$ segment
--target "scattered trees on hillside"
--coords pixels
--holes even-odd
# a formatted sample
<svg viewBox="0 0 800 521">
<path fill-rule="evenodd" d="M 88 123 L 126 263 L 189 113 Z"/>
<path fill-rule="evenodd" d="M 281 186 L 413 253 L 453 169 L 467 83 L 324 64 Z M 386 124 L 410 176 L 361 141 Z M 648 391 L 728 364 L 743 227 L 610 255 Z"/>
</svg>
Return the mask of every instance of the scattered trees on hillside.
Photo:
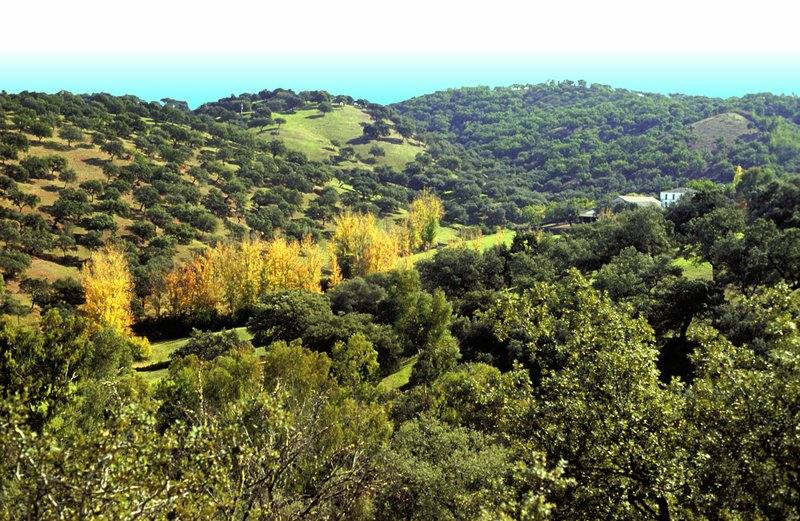
<svg viewBox="0 0 800 521">
<path fill-rule="evenodd" d="M 67 124 L 60 128 L 58 134 L 60 138 L 66 141 L 71 148 L 73 142 L 82 142 L 84 138 L 84 135 L 81 129 L 76 126 L 71 124 Z"/>
</svg>

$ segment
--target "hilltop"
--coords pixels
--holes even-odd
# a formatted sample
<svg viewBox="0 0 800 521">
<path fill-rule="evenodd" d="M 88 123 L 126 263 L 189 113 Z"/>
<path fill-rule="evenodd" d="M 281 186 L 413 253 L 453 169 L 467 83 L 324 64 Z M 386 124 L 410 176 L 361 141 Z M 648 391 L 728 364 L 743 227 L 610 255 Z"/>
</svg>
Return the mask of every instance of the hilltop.
<svg viewBox="0 0 800 521">
<path fill-rule="evenodd" d="M 535 200 L 542 194 L 560 194 L 561 198 L 578 197 L 600 198 L 609 193 L 652 193 L 700 178 L 730 182 L 736 167 L 769 167 L 780 173 L 800 171 L 800 98 L 759 93 L 727 100 L 697 96 L 652 94 L 581 82 L 564 82 L 494 88 L 482 87 L 451 89 L 417 97 L 391 106 L 400 114 L 413 120 L 430 147 L 459 158 L 460 174 L 497 204 Z M 725 146 L 713 146 L 719 138 Z"/>
<path fill-rule="evenodd" d="M 259 138 L 267 141 L 278 140 L 285 144 L 287 148 L 304 153 L 311 160 L 333 162 L 343 168 L 360 168 L 371 169 L 377 166 L 387 166 L 400 171 L 420 153 L 425 151 L 424 143 L 413 137 L 413 129 L 402 128 L 400 133 L 390 113 L 383 107 L 364 100 L 354 100 L 348 96 L 333 96 L 321 91 L 302 92 L 297 94 L 289 90 L 277 89 L 253 94 L 245 93 L 207 103 L 197 109 L 195 113 L 212 115 L 218 120 L 247 127 Z M 368 135 L 376 123 L 383 125 L 380 132 Z"/>
<path fill-rule="evenodd" d="M 727 112 L 692 123 L 688 126 L 695 137 L 691 147 L 696 150 L 713 152 L 718 148 L 717 144 L 720 140 L 724 146 L 734 145 L 737 140 L 755 140 L 759 138 L 760 131 L 756 129 L 756 125 L 743 115 L 733 112 Z"/>
</svg>

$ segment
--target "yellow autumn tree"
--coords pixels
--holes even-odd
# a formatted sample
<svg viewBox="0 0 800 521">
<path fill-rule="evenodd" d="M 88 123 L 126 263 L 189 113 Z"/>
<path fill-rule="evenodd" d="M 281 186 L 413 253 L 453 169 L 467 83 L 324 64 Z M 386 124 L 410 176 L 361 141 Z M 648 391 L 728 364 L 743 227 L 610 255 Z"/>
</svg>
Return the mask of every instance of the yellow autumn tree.
<svg viewBox="0 0 800 521">
<path fill-rule="evenodd" d="M 304 289 L 315 292 L 321 292 L 320 283 L 322 272 L 323 260 L 320 250 L 310 237 L 306 237 L 300 242 L 277 238 L 267 243 L 265 250 L 265 262 L 263 276 L 264 287 L 268 290 L 291 288 Z"/>
<path fill-rule="evenodd" d="M 271 241 L 259 240 L 246 241 L 239 244 L 219 244 L 207 250 L 186 264 L 175 269 L 167 275 L 165 282 L 168 303 L 173 314 L 193 314 L 208 310 L 216 310 L 222 313 L 234 313 L 255 305 L 265 292 L 280 289 L 304 289 L 320 293 L 323 261 L 322 255 L 317 245 L 309 237 L 300 242 L 277 237 Z"/>
<path fill-rule="evenodd" d="M 331 243 L 328 243 L 327 250 L 329 261 L 329 271 L 330 273 L 328 281 L 328 286 L 331 288 L 335 287 L 342 282 L 342 273 L 339 264 L 335 246 Z"/>
<path fill-rule="evenodd" d="M 401 250 L 401 236 L 395 231 L 387 231 L 378 226 L 375 216 L 371 214 L 363 214 L 346 211 L 335 219 L 335 230 L 331 241 L 333 245 L 333 254 L 342 273 L 347 276 L 361 276 L 376 272 L 391 270 L 396 266 Z"/>
<path fill-rule="evenodd" d="M 112 247 L 107 247 L 91 253 L 90 257 L 82 269 L 82 281 L 85 292 L 86 301 L 83 307 L 83 312 L 93 325 L 97 326 L 104 325 L 112 328 L 125 335 L 129 335 L 133 317 L 131 310 L 131 303 L 133 292 L 133 282 L 125 256 L 119 249 Z"/>
<path fill-rule="evenodd" d="M 444 214 L 444 207 L 442 201 L 435 195 L 427 190 L 423 190 L 415 200 L 410 205 L 407 223 L 410 249 L 414 250 L 421 248 L 426 249 L 433 245 L 438 227 Z"/>
<path fill-rule="evenodd" d="M 732 183 L 734 188 L 736 188 L 743 178 L 745 173 L 743 169 L 739 164 L 735 168 L 734 175 Z"/>
<path fill-rule="evenodd" d="M 211 264 L 208 255 L 198 255 L 184 265 L 175 267 L 165 276 L 164 283 L 167 309 L 171 315 L 196 315 L 206 313 L 215 309 L 218 298 L 219 292 L 211 275 Z"/>
</svg>

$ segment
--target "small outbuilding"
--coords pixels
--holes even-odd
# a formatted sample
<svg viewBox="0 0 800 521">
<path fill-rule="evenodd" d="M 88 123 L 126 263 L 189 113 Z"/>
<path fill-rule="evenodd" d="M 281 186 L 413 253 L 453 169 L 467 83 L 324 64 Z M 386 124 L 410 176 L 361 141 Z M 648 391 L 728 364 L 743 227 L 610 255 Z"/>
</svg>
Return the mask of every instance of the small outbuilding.
<svg viewBox="0 0 800 521">
<path fill-rule="evenodd" d="M 582 223 L 590 223 L 596 221 L 598 217 L 596 209 L 591 209 L 586 211 L 585 211 L 578 214 L 578 221 Z"/>
</svg>

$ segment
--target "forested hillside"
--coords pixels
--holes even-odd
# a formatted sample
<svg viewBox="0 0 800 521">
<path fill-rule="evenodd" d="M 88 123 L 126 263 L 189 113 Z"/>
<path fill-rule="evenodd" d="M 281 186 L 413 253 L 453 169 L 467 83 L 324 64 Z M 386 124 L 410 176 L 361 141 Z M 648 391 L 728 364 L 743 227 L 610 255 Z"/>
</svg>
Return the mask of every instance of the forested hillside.
<svg viewBox="0 0 800 521">
<path fill-rule="evenodd" d="M 757 94 L 726 100 L 676 94 L 667 96 L 567 81 L 494 88 L 482 87 L 454 89 L 421 96 L 392 106 L 401 115 L 413 119 L 435 156 L 452 158 L 450 170 L 458 172 L 459 179 L 450 214 L 475 214 L 474 205 L 482 205 L 478 193 L 489 197 L 491 210 L 516 223 L 523 219 L 519 210 L 547 194 L 595 199 L 611 194 L 634 192 L 650 193 L 685 184 L 687 180 L 705 178 L 729 183 L 737 166 L 769 168 L 777 173 L 800 171 L 800 97 Z M 446 188 L 445 178 L 439 183 Z"/>
<path fill-rule="evenodd" d="M 295 241 L 324 241 L 332 231 L 333 220 L 343 208 L 376 214 L 389 225 L 406 210 L 415 191 L 394 183 L 378 181 L 378 173 L 401 167 L 424 147 L 400 137 L 377 114 L 375 122 L 363 110 L 343 102 L 333 106 L 327 93 L 298 94 L 280 89 L 270 99 L 292 100 L 290 105 L 271 105 L 286 112 L 289 121 L 262 115 L 245 123 L 205 107 L 192 113 L 183 102 L 167 99 L 152 104 L 133 97 L 115 97 L 103 94 L 86 95 L 26 93 L 0 96 L 0 269 L 11 291 L 21 296 L 22 303 L 35 312 L 37 297 L 51 294 L 50 283 L 71 285 L 90 253 L 112 243 L 123 244 L 133 269 L 138 315 L 147 316 L 161 305 L 152 302 L 171 267 L 215 242 L 271 238 L 277 234 Z M 358 142 L 352 146 L 343 141 L 339 149 L 301 132 L 303 128 Z M 358 123 L 382 125 L 382 132 L 364 135 Z"/>
<path fill-rule="evenodd" d="M 0 520 L 33 519 L 549 520 L 800 519 L 800 202 L 795 99 L 764 96 L 725 101 L 643 95 L 560 83 L 530 88 L 456 90 L 428 98 L 453 97 L 454 102 L 414 114 L 428 130 L 418 137 L 409 107 L 388 108 L 319 92 L 267 91 L 220 100 L 191 111 L 181 101 L 146 102 L 133 97 L 23 93 L 0 98 Z M 544 194 L 537 154 L 546 150 L 558 162 L 594 165 L 617 172 L 650 162 L 653 172 L 674 168 L 682 150 L 704 167 L 684 196 L 666 208 L 603 204 L 617 190 L 598 184 Z M 466 107 L 478 118 L 497 117 L 492 131 L 455 115 Z M 521 110 L 525 92 L 539 92 L 548 109 Z M 591 204 L 599 209 L 593 222 L 574 223 L 575 209 Z M 491 144 L 512 138 L 532 153 Z M 535 122 L 551 137 L 518 130 Z M 484 236 L 487 226 L 521 224 Z"/>
</svg>

